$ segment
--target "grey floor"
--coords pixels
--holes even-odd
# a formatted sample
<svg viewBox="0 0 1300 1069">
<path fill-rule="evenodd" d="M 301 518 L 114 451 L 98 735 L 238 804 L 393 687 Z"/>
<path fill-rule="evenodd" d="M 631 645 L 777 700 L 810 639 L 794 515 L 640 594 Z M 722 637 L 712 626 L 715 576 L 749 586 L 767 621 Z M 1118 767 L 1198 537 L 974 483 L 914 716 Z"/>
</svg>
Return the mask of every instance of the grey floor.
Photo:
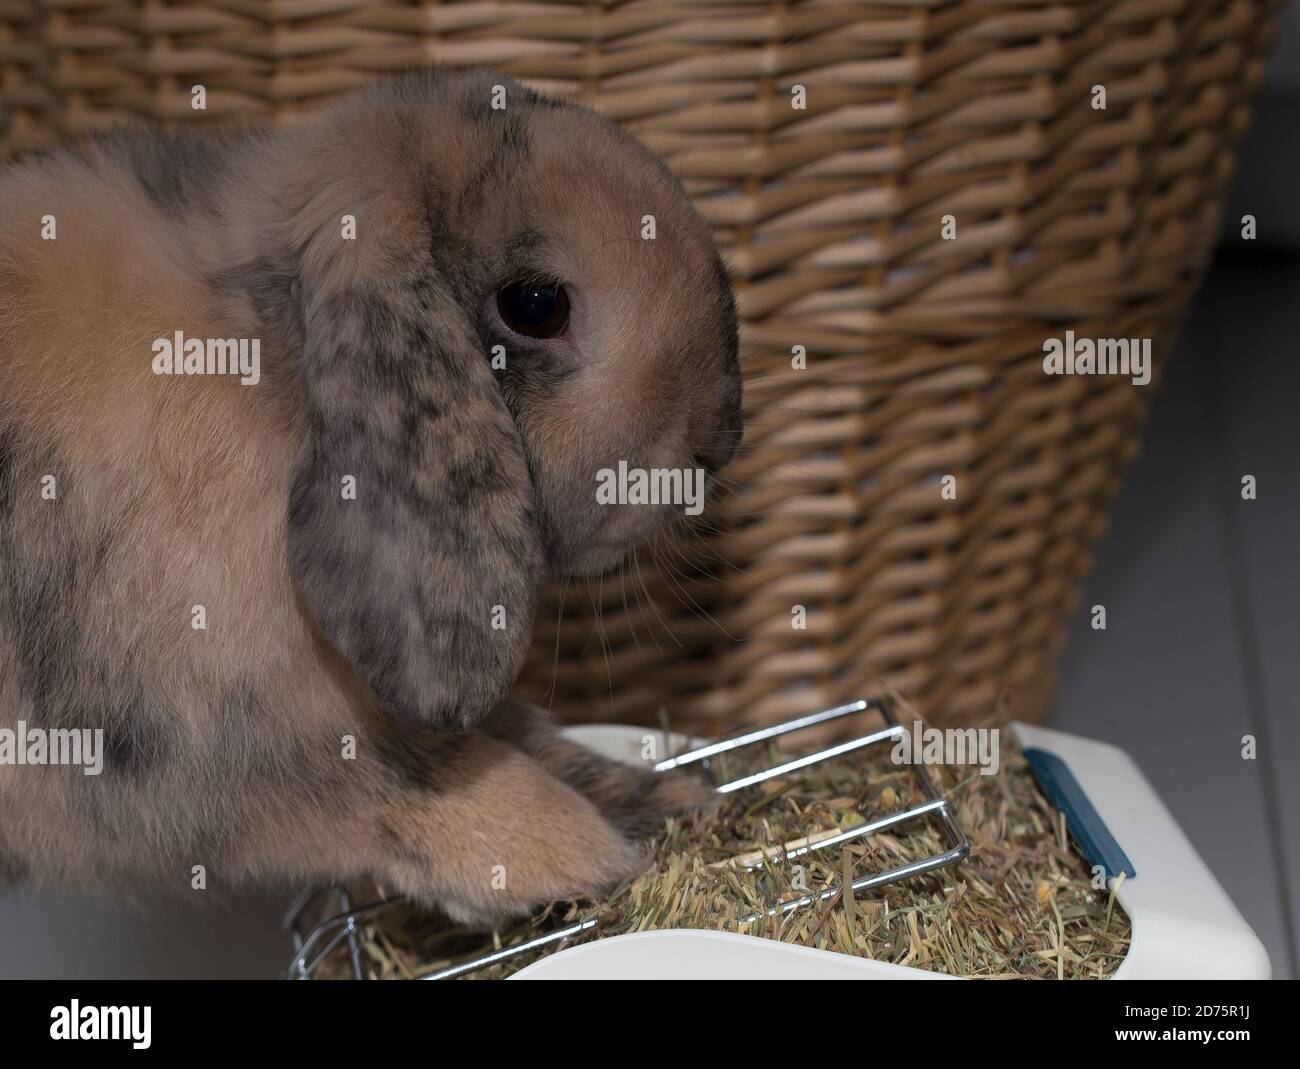
<svg viewBox="0 0 1300 1069">
<path fill-rule="evenodd" d="M 1175 361 L 1153 408 L 1145 452 L 1130 472 L 1086 588 L 1063 667 L 1064 687 L 1053 726 L 1121 744 L 1133 755 L 1269 950 L 1276 977 L 1297 978 L 1297 916 L 1300 912 L 1300 734 L 1300 562 L 1300 365 L 1295 356 L 1300 329 L 1300 258 L 1221 257 L 1192 311 Z M 1084 614 L 1095 603 L 1107 607 L 1107 631 L 1092 631 Z M 1240 489 L 1243 474 L 1257 477 L 1258 499 L 1244 502 Z M 1240 742 L 1246 734 L 1258 739 L 1258 760 L 1243 761 Z"/>
<path fill-rule="evenodd" d="M 1129 475 L 1086 588 L 1063 669 L 1064 682 L 1055 726 L 1119 743 L 1132 753 L 1267 946 L 1278 977 L 1296 977 L 1296 918 L 1300 908 L 1300 733 L 1296 696 L 1300 689 L 1300 569 L 1295 559 L 1300 533 L 1300 369 L 1294 342 L 1300 331 L 1300 259 L 1221 258 L 1196 304 L 1179 352 L 1155 401 L 1145 451 Z M 283 966 L 288 946 L 275 925 L 284 896 L 270 894 L 235 900 L 219 908 L 181 903 L 141 910 L 114 909 L 73 895 L 21 892 L 0 900 L 0 977 L 271 977 Z M 1105 604 L 1109 628 L 1099 633 L 1087 626 L 1087 606 Z M 1240 758 L 1241 737 L 1248 733 L 1258 738 L 1260 759 L 1248 763 Z M 1258 479 L 1258 500 L 1240 499 L 1240 476 L 1249 472 Z"/>
</svg>

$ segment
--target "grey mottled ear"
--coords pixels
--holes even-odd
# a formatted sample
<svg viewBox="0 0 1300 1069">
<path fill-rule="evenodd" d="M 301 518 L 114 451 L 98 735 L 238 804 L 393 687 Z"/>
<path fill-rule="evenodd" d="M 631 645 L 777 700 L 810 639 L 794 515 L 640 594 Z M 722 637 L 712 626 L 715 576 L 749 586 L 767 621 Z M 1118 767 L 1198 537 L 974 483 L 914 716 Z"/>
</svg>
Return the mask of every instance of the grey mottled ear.
<svg viewBox="0 0 1300 1069">
<path fill-rule="evenodd" d="M 332 293 L 304 294 L 305 337 L 300 371 L 311 425 L 289 497 L 288 544 L 292 573 L 301 595 L 327 637 L 364 678 L 383 705 L 401 717 L 453 731 L 472 727 L 506 694 L 523 662 L 545 564 L 533 490 L 520 438 L 474 332 L 452 296 L 430 283 L 358 283 Z"/>
</svg>

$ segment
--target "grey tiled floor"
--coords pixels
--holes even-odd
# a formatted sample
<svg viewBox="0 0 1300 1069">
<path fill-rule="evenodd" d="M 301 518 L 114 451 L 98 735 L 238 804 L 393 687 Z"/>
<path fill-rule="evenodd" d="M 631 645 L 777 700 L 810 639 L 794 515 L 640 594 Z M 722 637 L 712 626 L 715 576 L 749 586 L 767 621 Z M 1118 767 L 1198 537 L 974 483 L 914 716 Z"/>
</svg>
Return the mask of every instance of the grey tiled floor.
<svg viewBox="0 0 1300 1069">
<path fill-rule="evenodd" d="M 1295 560 L 1300 531 L 1300 368 L 1294 339 L 1300 334 L 1300 260 L 1221 260 L 1199 299 L 1163 388 L 1155 397 L 1146 450 L 1129 474 L 1087 585 L 1064 668 L 1056 727 L 1117 742 L 1131 751 L 1270 950 L 1277 976 L 1296 976 L 1296 916 L 1300 909 L 1300 730 L 1296 697 L 1300 690 L 1300 567 Z M 270 976 L 283 966 L 288 947 L 275 926 L 283 895 L 238 898 L 218 909 L 183 903 L 132 911 L 100 905 L 74 895 L 22 892 L 0 900 L 0 977 Z M 1096 633 L 1087 626 L 1088 606 L 1106 604 L 1109 629 Z M 1243 503 L 1238 489 L 1243 472 L 1258 476 L 1259 500 Z M 1245 763 L 1238 754 L 1244 733 L 1259 738 L 1260 760 Z"/>
<path fill-rule="evenodd" d="M 1129 473 L 1085 591 L 1063 667 L 1063 689 L 1053 726 L 1118 743 L 1130 751 L 1264 942 L 1278 977 L 1296 977 L 1296 918 L 1300 905 L 1300 725 L 1297 709 L 1300 687 L 1300 375 L 1296 339 L 1300 332 L 1300 258 L 1221 258 L 1193 309 L 1162 391 L 1155 399 L 1145 452 Z M 1107 606 L 1107 631 L 1092 631 L 1085 614 L 1094 603 Z M 1258 500 L 1242 501 L 1240 487 L 1242 474 L 1257 476 Z M 1258 739 L 1259 759 L 1241 759 L 1241 738 L 1249 733 Z"/>
</svg>

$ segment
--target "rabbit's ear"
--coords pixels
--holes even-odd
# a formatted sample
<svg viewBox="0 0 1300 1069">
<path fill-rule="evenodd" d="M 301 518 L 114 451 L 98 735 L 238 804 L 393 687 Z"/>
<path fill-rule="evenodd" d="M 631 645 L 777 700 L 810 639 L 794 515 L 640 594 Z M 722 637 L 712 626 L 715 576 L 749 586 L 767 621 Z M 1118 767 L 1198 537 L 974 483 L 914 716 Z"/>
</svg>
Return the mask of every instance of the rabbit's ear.
<svg viewBox="0 0 1300 1069">
<path fill-rule="evenodd" d="M 400 716 L 452 731 L 470 728 L 505 695 L 523 663 L 545 564 L 534 494 L 522 443 L 476 334 L 452 295 L 416 282 L 361 283 L 303 296 L 304 341 L 300 371 L 308 412 L 307 438 L 289 497 L 288 544 L 292 573 L 300 593 L 329 641 L 347 658 L 384 706 Z"/>
</svg>

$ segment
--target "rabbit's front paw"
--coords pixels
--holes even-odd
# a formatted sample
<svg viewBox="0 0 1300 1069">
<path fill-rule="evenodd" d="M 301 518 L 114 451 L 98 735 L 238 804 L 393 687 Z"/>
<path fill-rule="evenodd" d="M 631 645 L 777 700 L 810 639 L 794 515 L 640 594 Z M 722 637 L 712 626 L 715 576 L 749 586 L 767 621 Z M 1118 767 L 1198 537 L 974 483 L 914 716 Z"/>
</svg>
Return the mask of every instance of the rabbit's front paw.
<svg viewBox="0 0 1300 1069">
<path fill-rule="evenodd" d="M 407 794 L 377 816 L 375 841 L 379 848 L 375 876 L 396 890 L 441 909 L 459 923 L 491 926 L 529 913 L 551 901 L 602 896 L 647 866 L 649 855 L 604 816 L 596 804 L 522 752 L 498 740 L 477 734 L 469 736 L 454 765 L 445 769 L 440 790 Z"/>
<path fill-rule="evenodd" d="M 614 762 L 578 747 L 553 769 L 557 776 L 589 799 L 609 822 L 631 839 L 645 839 L 661 830 L 667 817 L 685 814 L 709 805 L 716 797 L 711 787 L 694 774 L 682 772 L 656 773 Z"/>
<path fill-rule="evenodd" d="M 565 737 L 551 722 L 543 710 L 516 699 L 510 699 L 494 710 L 484 725 L 485 731 L 519 749 L 595 805 L 605 819 L 630 839 L 642 839 L 660 831 L 667 817 L 707 806 L 715 797 L 713 790 L 696 772 L 653 773 L 648 766 L 640 767 L 609 759 Z"/>
</svg>

